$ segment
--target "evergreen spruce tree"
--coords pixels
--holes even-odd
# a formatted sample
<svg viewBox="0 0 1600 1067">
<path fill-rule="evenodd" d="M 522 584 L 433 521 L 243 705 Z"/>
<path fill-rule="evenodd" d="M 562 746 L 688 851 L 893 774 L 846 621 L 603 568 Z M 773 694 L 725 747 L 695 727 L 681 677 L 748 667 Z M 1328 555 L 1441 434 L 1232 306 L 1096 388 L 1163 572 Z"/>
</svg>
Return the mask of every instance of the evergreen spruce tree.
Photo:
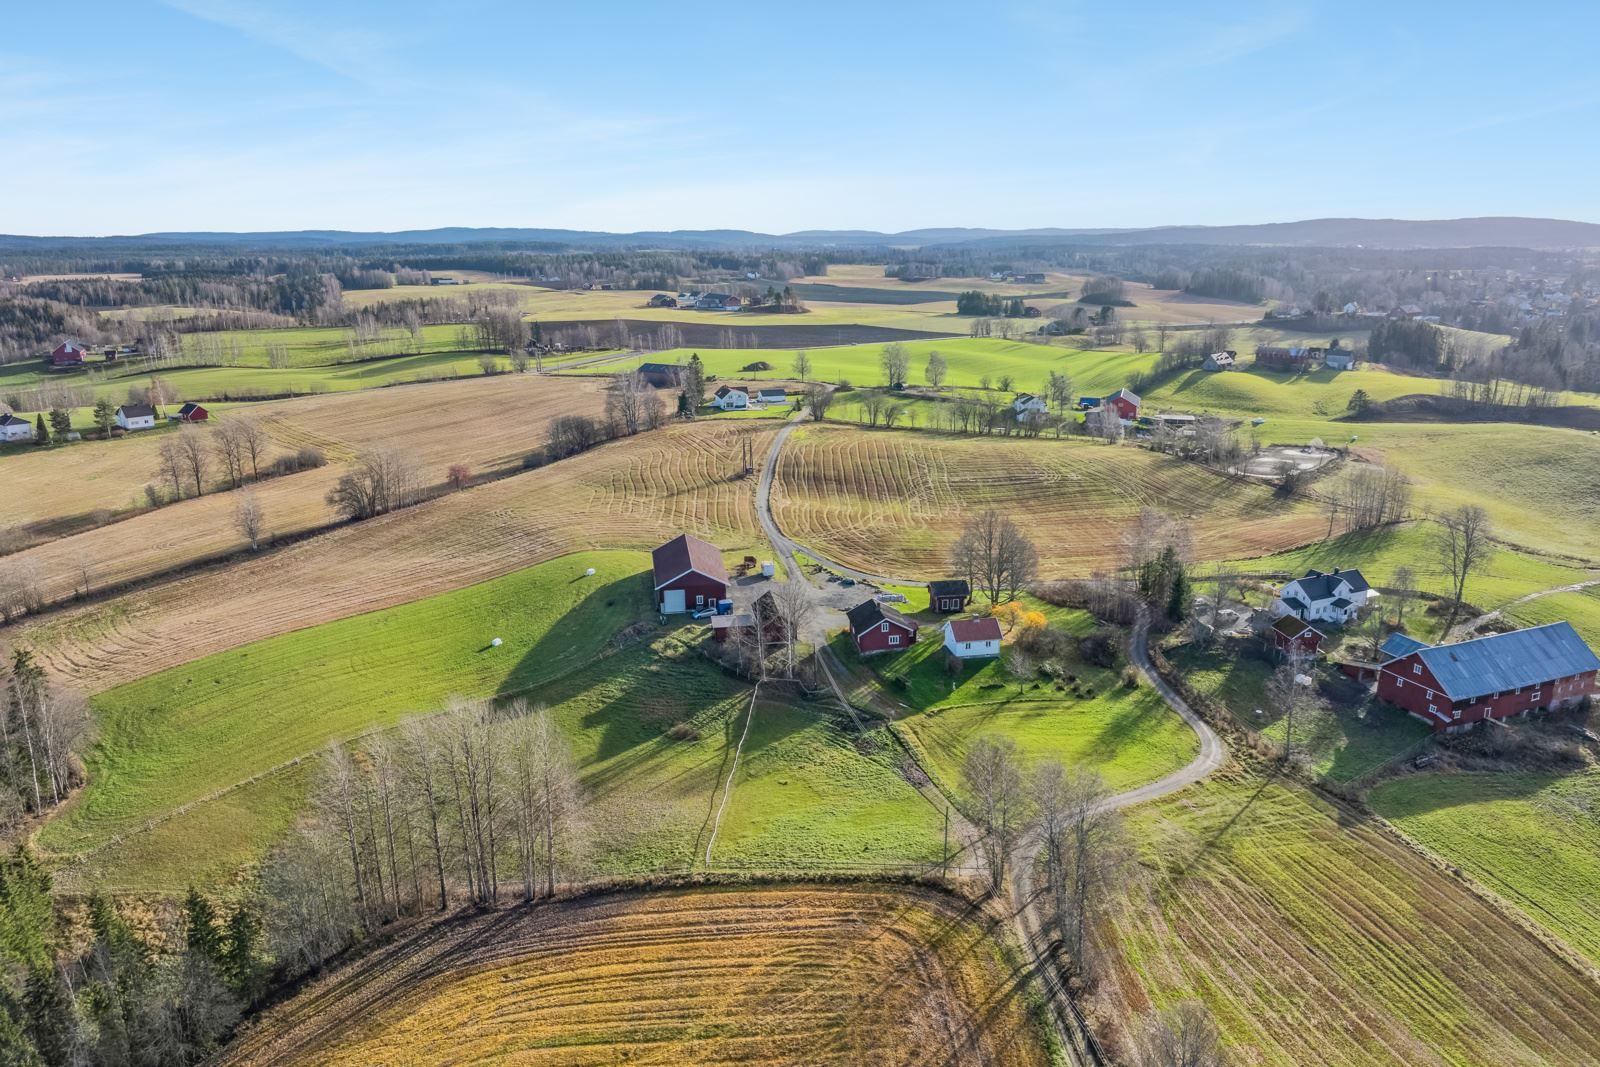
<svg viewBox="0 0 1600 1067">
<path fill-rule="evenodd" d="M 75 1024 L 72 999 L 53 965 L 30 967 L 25 983 L 23 997 L 26 1032 L 44 1063 L 52 1067 L 65 1067 L 72 1062 Z"/>
<path fill-rule="evenodd" d="M 39 445 L 44 445 L 49 443 L 50 439 L 50 432 L 44 414 L 40 413 L 36 418 L 35 435 L 35 443 Z"/>
<path fill-rule="evenodd" d="M 187 893 L 183 906 L 185 941 L 188 952 L 221 969 L 224 957 L 222 936 L 213 905 L 191 886 Z"/>
<path fill-rule="evenodd" d="M 262 937 L 262 926 L 260 920 L 246 904 L 241 903 L 228 915 L 223 944 L 223 962 L 225 975 L 235 994 L 246 1004 L 253 1003 L 261 995 L 264 976 L 259 954 Z"/>
</svg>

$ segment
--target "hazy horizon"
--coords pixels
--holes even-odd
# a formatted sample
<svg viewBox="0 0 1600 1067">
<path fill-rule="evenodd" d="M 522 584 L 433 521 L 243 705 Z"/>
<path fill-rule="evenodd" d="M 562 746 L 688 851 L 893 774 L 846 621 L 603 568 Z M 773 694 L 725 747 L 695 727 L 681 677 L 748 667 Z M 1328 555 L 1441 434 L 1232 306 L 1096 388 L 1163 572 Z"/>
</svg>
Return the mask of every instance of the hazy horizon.
<svg viewBox="0 0 1600 1067">
<path fill-rule="evenodd" d="M 0 233 L 84 236 L 168 231 L 391 230 L 492 226 L 629 231 L 695 229 L 898 231 L 956 225 L 1001 229 L 1238 225 L 1331 217 L 1429 219 L 1509 215 L 1600 222 L 1591 180 L 1600 150 L 1585 133 L 1600 117 L 1600 98 L 1585 55 L 1600 20 L 1591 8 L 1558 5 L 1518 12 L 1428 3 L 1404 10 L 1370 3 L 1245 3 L 1217 13 L 1163 0 L 1120 10 L 1014 2 L 979 11 L 948 3 L 905 12 L 824 2 L 777 14 L 622 3 L 595 12 L 472 1 L 458 5 L 284 2 L 265 7 L 232 0 L 95 0 L 63 7 L 27 6 L 11 11 L 0 51 L 0 143 L 12 165 L 0 180 Z M 1526 144 L 1538 144 L 1537 181 L 1507 182 Z"/>
</svg>

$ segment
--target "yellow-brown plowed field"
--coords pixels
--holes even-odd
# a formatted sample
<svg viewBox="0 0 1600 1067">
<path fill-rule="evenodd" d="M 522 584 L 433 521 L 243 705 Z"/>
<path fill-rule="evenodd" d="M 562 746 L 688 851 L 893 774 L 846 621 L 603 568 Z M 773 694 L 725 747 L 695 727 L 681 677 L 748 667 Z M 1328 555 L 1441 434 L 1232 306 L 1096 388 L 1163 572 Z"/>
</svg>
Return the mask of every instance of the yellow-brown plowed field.
<svg viewBox="0 0 1600 1067">
<path fill-rule="evenodd" d="M 502 1063 L 595 1067 L 614 1064 L 874 1065 L 985 1064 L 1030 1067 L 1048 1062 L 1038 1030 L 985 928 L 990 919 L 937 893 L 862 886 L 690 890 L 605 897 L 462 919 L 419 933 L 329 977 L 261 1019 L 220 1061 L 235 1066 L 291 1063 L 335 1067 Z"/>
<path fill-rule="evenodd" d="M 1199 466 L 1137 448 L 1074 440 L 946 436 L 920 432 L 808 427 L 793 434 L 781 454 L 772 500 L 782 532 L 848 565 L 873 573 L 932 578 L 947 570 L 950 547 L 967 521 L 990 507 L 1014 518 L 1038 545 L 1044 577 L 1084 575 L 1116 565 L 1124 552 L 1122 540 L 1143 507 L 1154 507 L 1189 525 L 1199 558 L 1241 558 L 1312 541 L 1326 532 L 1326 523 L 1308 503 L 1278 499 L 1270 489 L 1216 474 Z"/>
<path fill-rule="evenodd" d="M 758 456 L 768 445 L 777 424 L 770 420 L 710 420 L 671 427 L 602 446 L 580 456 L 432 500 L 415 507 L 340 528 L 272 553 L 125 593 L 105 603 L 75 608 L 22 628 L 22 636 L 60 676 L 90 692 L 250 641 L 459 588 L 577 550 L 589 548 L 651 548 L 685 530 L 713 540 L 726 549 L 754 551 L 759 537 L 754 505 L 755 478 L 735 478 L 742 435 L 752 436 Z"/>
</svg>

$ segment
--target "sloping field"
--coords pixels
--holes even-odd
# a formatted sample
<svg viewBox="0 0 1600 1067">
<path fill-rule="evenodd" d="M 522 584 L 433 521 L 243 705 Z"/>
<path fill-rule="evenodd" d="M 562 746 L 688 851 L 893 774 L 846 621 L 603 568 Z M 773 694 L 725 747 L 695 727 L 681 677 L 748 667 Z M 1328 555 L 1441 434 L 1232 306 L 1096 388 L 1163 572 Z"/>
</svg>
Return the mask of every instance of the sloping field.
<svg viewBox="0 0 1600 1067">
<path fill-rule="evenodd" d="M 1155 354 L 1094 351 L 1017 341 L 959 337 L 905 342 L 910 357 L 910 384 L 923 385 L 929 354 L 936 350 L 947 362 L 946 388 L 978 388 L 986 375 L 996 389 L 1002 376 L 1011 376 L 1016 390 L 1042 389 L 1051 371 L 1068 374 L 1079 395 L 1104 395 L 1127 384 L 1137 374 L 1154 365 Z M 731 381 L 792 380 L 794 352 L 742 348 L 705 350 L 681 348 L 609 363 L 598 369 L 608 373 L 637 366 L 641 361 L 684 363 L 697 351 L 708 373 Z M 812 366 L 811 379 L 830 382 L 848 381 L 858 387 L 884 385 L 880 362 L 883 345 L 874 343 L 807 349 Z M 743 372 L 741 368 L 757 362 L 770 363 L 771 371 Z"/>
<path fill-rule="evenodd" d="M 1118 1017 L 1188 998 L 1203 1000 L 1217 1019 L 1235 1064 L 1303 1065 L 1588 1064 L 1600 1061 L 1600 985 L 1577 973 L 1536 939 L 1422 857 L 1377 829 L 1297 786 L 1245 775 L 1212 780 L 1128 816 L 1149 882 L 1148 899 L 1135 899 L 1112 932 L 1123 948 L 1112 998 Z"/>
<path fill-rule="evenodd" d="M 55 672 L 91 692 L 250 641 L 469 585 L 576 550 L 619 547 L 650 548 L 684 530 L 714 539 L 725 548 L 755 551 L 759 537 L 754 505 L 754 479 L 733 478 L 742 436 L 752 436 L 757 455 L 767 446 L 774 427 L 769 420 L 706 420 L 611 443 L 577 457 L 339 529 L 276 552 L 117 597 L 108 603 L 64 612 L 21 630 Z"/>
<path fill-rule="evenodd" d="M 1202 558 L 1250 546 L 1263 553 L 1318 537 L 1327 527 L 1308 503 L 1279 501 L 1267 488 L 1218 476 L 1197 466 L 1142 450 L 1088 442 L 944 436 L 925 433 L 808 427 L 792 434 L 780 457 L 773 497 L 776 517 L 785 534 L 867 572 L 934 578 L 947 569 L 949 548 L 967 521 L 991 506 L 1018 521 L 1039 546 L 1044 577 L 1082 575 L 1113 566 L 1123 553 L 1120 540 L 1143 507 L 1152 506 L 1188 523 Z"/>
<path fill-rule="evenodd" d="M 560 414 L 600 414 L 605 403 L 603 381 L 506 376 L 262 404 L 251 411 L 274 441 L 269 458 L 313 445 L 331 460 L 327 467 L 265 480 L 256 487 L 270 535 L 291 535 L 326 524 L 335 518 L 325 496 L 359 452 L 376 446 L 397 449 L 418 461 L 424 486 L 441 486 L 451 463 L 464 463 L 476 474 L 516 469 L 526 453 L 544 444 L 550 419 Z M 247 547 L 234 522 L 237 495 L 216 491 L 30 549 L 21 558 L 35 560 L 49 599 L 71 595 L 87 562 L 93 587 L 136 580 Z M 134 438 L 80 444 L 72 449 L 19 457 L 30 500 L 25 513 L 69 516 L 86 507 L 110 507 L 120 485 L 126 485 L 124 500 L 153 478 L 157 441 Z M 217 427 L 204 425 L 181 432 L 211 435 Z M 87 481 L 77 476 L 80 467 L 90 471 Z"/>
<path fill-rule="evenodd" d="M 884 886 L 691 890 L 605 897 L 457 919 L 413 935 L 326 979 L 266 1016 L 218 1059 L 221 1064 L 402 1065 L 511 1062 L 584 1067 L 613 1064 L 907 1065 L 968 1064 L 1042 1065 L 1049 1062 L 1039 1033 L 987 930 L 992 920 L 941 895 Z"/>
<path fill-rule="evenodd" d="M 1503 773 L 1414 775 L 1387 782 L 1374 789 L 1370 799 L 1374 810 L 1448 861 L 1460 866 L 1589 959 L 1600 966 L 1600 914 L 1594 904 L 1600 900 L 1600 772 L 1592 771 L 1566 776 Z"/>
</svg>

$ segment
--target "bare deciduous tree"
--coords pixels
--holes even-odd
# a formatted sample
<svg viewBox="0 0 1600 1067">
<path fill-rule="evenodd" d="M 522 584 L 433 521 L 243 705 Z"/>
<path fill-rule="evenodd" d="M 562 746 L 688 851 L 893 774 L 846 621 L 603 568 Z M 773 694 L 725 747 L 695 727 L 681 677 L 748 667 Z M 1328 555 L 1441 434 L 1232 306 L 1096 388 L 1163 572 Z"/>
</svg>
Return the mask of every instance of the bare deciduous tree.
<svg viewBox="0 0 1600 1067">
<path fill-rule="evenodd" d="M 1038 561 L 1037 549 L 1012 520 L 991 509 L 969 522 L 952 549 L 952 562 L 957 571 L 968 577 L 969 583 L 984 592 L 991 605 L 1013 599 L 1034 579 Z"/>
<path fill-rule="evenodd" d="M 255 491 L 241 491 L 235 503 L 234 522 L 236 528 L 249 544 L 251 551 L 257 551 L 265 529 L 265 518 L 263 505 Z"/>
<path fill-rule="evenodd" d="M 352 470 L 343 475 L 327 497 L 327 502 L 343 517 L 353 520 L 367 519 L 414 504 L 420 491 L 417 463 L 410 457 L 393 449 L 380 448 L 367 451 L 359 456 Z"/>
<path fill-rule="evenodd" d="M 1476 505 L 1464 505 L 1437 518 L 1432 544 L 1441 566 L 1451 583 L 1451 602 L 1443 633 L 1448 636 L 1458 618 L 1469 580 L 1493 554 L 1492 530 L 1486 510 Z"/>
<path fill-rule="evenodd" d="M 203 431 L 185 424 L 175 438 L 178 454 L 183 471 L 193 482 L 195 495 L 200 496 L 203 492 L 203 483 L 210 466 L 209 456 L 202 438 Z"/>
<path fill-rule="evenodd" d="M 1027 799 L 1019 753 L 1015 741 L 1003 736 L 984 735 L 979 737 L 967 752 L 962 771 L 963 787 L 975 806 L 975 820 L 984 834 L 980 844 L 984 854 L 993 891 L 1000 892 L 1005 886 L 1010 860 L 1027 826 Z"/>
<path fill-rule="evenodd" d="M 814 421 L 824 421 L 833 398 L 833 391 L 825 385 L 818 383 L 810 386 L 806 393 L 805 400 L 807 410 Z"/>
<path fill-rule="evenodd" d="M 1395 568 L 1391 580 L 1391 596 L 1395 599 L 1397 610 L 1397 625 L 1403 628 L 1405 612 L 1410 601 L 1416 597 L 1417 591 L 1414 573 L 1409 566 L 1402 565 Z"/>
<path fill-rule="evenodd" d="M 1200 1001 L 1188 1000 L 1162 1011 L 1149 1013 L 1144 1019 L 1137 1040 L 1137 1067 L 1225 1067 L 1228 1061 L 1222 1049 L 1218 1032 L 1210 1013 Z"/>
<path fill-rule="evenodd" d="M 793 370 L 796 377 L 800 382 L 804 383 L 808 381 L 812 370 L 812 362 L 807 351 L 801 350 L 795 353 L 793 364 Z"/>
<path fill-rule="evenodd" d="M 1128 858 L 1118 815 L 1106 804 L 1111 795 L 1100 776 L 1089 770 L 1065 767 L 1051 761 L 1040 766 L 1030 782 L 1030 794 L 1036 817 L 1035 829 L 1043 852 L 1047 885 L 1054 918 L 1067 951 L 1084 978 L 1092 979 L 1095 969 L 1091 934 L 1097 921 L 1119 897 Z"/>
<path fill-rule="evenodd" d="M 181 500 L 183 496 L 183 481 L 185 473 L 185 461 L 178 439 L 169 435 L 161 443 L 158 449 L 159 464 L 153 476 L 159 481 L 164 481 L 171 485 L 174 500 Z"/>
<path fill-rule="evenodd" d="M 890 342 L 884 346 L 880 354 L 880 364 L 883 371 L 886 386 L 893 387 L 908 382 L 910 357 L 909 351 L 902 342 Z"/>
</svg>

